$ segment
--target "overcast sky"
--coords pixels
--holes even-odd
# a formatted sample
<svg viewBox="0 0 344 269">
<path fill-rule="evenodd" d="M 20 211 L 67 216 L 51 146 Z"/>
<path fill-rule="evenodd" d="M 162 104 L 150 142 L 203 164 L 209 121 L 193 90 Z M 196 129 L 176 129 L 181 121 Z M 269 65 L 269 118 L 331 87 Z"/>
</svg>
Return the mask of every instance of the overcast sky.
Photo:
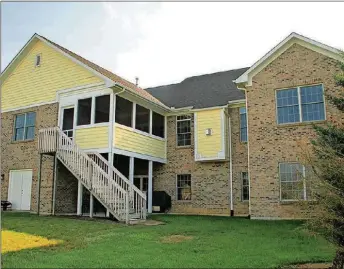
<svg viewBox="0 0 344 269">
<path fill-rule="evenodd" d="M 169 3 L 67 3 L 62 2 L 48 3 L 1 3 L 1 70 L 3 70 L 16 54 L 35 32 L 40 34 L 133 82 L 137 75 L 140 79 L 140 86 L 145 87 L 168 84 L 178 82 L 189 76 L 197 75 L 250 66 L 290 33 L 294 31 L 340 49 L 344 49 L 344 22 L 343 17 L 344 3 L 321 3 L 317 2 L 297 3 L 293 2 L 277 3 L 256 3 L 252 2 L 240 3 L 234 2 L 218 3 Z"/>
</svg>

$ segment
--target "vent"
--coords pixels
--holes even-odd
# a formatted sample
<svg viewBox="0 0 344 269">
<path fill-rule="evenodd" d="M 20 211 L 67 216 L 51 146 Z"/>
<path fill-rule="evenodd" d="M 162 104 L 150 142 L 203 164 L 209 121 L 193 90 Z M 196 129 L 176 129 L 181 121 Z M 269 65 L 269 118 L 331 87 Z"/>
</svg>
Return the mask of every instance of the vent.
<svg viewBox="0 0 344 269">
<path fill-rule="evenodd" d="M 41 54 L 37 54 L 39 55 L 36 55 L 35 66 L 38 67 L 40 66 L 41 62 Z"/>
</svg>

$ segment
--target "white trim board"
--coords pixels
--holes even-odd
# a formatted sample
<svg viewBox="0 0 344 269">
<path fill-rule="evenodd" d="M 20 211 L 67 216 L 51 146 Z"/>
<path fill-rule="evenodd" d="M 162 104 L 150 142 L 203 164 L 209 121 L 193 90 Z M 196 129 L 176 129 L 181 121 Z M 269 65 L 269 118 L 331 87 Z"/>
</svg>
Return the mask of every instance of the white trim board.
<svg viewBox="0 0 344 269">
<path fill-rule="evenodd" d="M 138 158 L 146 160 L 148 160 L 165 164 L 167 163 L 167 160 L 162 158 L 152 156 L 135 152 L 133 152 L 117 148 L 113 148 L 113 153 L 116 154 L 124 155 L 126 156 Z"/>
<path fill-rule="evenodd" d="M 238 78 L 233 81 L 237 84 L 247 83 L 247 86 L 252 86 L 252 77 L 259 72 L 294 44 L 298 44 L 302 46 L 329 57 L 337 60 L 342 61 L 341 54 L 340 50 L 321 43 L 301 35 L 293 32 L 287 37 L 279 43 L 272 49 L 260 59 L 255 63 L 244 73 Z"/>
</svg>

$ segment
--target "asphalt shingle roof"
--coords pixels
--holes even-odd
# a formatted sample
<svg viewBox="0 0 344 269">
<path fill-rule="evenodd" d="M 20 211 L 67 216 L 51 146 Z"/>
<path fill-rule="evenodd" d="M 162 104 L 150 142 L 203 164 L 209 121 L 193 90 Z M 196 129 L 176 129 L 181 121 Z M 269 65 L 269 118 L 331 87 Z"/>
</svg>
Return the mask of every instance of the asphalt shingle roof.
<svg viewBox="0 0 344 269">
<path fill-rule="evenodd" d="M 249 68 L 238 69 L 191 77 L 187 78 L 180 83 L 155 87 L 144 89 L 149 93 L 169 107 L 173 107 L 178 108 L 192 106 L 195 108 L 203 108 L 226 105 L 230 101 L 245 99 L 245 95 L 243 91 L 238 89 L 237 88 L 233 81 L 246 71 Z"/>
</svg>

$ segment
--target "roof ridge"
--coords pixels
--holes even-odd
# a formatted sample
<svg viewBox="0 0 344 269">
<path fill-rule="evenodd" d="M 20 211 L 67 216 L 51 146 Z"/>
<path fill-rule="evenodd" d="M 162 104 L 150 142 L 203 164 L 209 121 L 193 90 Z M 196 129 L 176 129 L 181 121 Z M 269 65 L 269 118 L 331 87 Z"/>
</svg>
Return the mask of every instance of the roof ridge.
<svg viewBox="0 0 344 269">
<path fill-rule="evenodd" d="M 108 70 L 93 62 L 66 48 L 47 38 L 41 35 L 37 34 L 36 35 L 38 36 L 61 50 L 77 60 L 91 68 L 102 75 L 114 81 L 115 82 L 119 83 L 123 86 L 147 99 L 156 103 L 163 106 L 168 107 L 144 89 L 135 85 L 135 84 Z"/>
</svg>

